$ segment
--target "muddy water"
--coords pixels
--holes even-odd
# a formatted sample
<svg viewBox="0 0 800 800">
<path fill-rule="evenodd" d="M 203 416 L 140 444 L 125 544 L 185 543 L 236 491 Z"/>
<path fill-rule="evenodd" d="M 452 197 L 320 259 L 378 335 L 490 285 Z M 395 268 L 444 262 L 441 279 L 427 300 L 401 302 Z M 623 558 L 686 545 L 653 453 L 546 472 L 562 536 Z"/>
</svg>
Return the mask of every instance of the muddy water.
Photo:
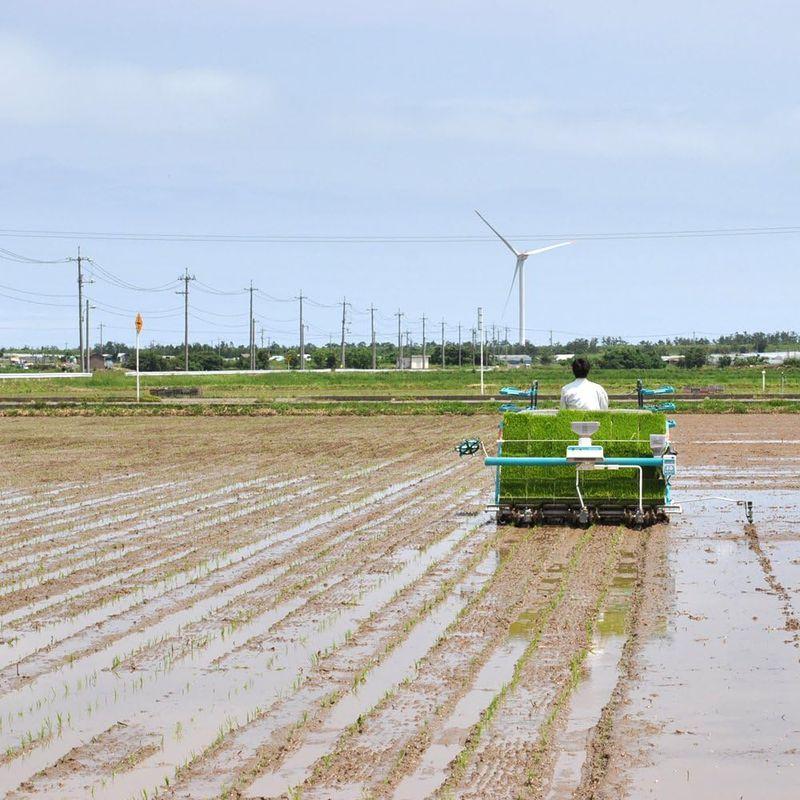
<svg viewBox="0 0 800 800">
<path fill-rule="evenodd" d="M 730 536 L 743 529 L 736 510 L 708 504 L 705 513 L 686 518 L 675 532 L 675 544 L 670 559 L 675 579 L 675 611 L 667 635 L 649 640 L 641 651 L 639 676 L 631 690 L 626 711 L 632 720 L 621 745 L 639 753 L 634 766 L 621 760 L 618 766 L 631 798 L 667 798 L 730 797 L 784 799 L 797 798 L 800 767 L 797 750 L 800 733 L 800 704 L 798 651 L 787 632 L 779 598 L 769 590 L 759 563 L 744 538 Z M 756 497 L 760 514 L 770 519 L 779 513 L 767 494 Z"/>
<path fill-rule="evenodd" d="M 112 695 L 116 701 L 119 688 L 118 676 L 104 671 L 112 666 L 113 658 L 123 660 L 143 647 L 173 635 L 184 627 L 225 607 L 233 601 L 271 583 L 294 567 L 297 563 L 287 559 L 281 566 L 260 572 L 250 580 L 236 582 L 236 572 L 230 570 L 222 576 L 229 588 L 194 603 L 162 618 L 155 623 L 117 638 L 110 646 L 90 654 L 56 671 L 43 674 L 17 692 L 10 692 L 0 699 L 0 714 L 10 718 L 4 730 L 0 731 L 0 743 L 3 749 L 30 730 L 35 730 L 57 711 L 61 693 L 54 690 L 65 684 L 71 692 L 70 705 L 82 708 L 81 692 L 88 692 L 107 703 Z M 310 531 L 318 532 L 340 515 L 340 509 L 293 527 L 234 552 L 210 565 L 207 571 L 215 571 L 231 565 L 234 570 L 253 566 L 247 559 L 267 551 L 267 544 L 282 544 L 285 551 L 269 549 L 270 560 L 285 555 Z M 49 626 L 13 643 L 4 659 L 17 659 L 45 645 L 53 638 L 55 631 Z M 153 587 L 153 592 L 137 599 L 141 601 L 153 600 L 171 591 L 164 599 L 169 601 L 181 585 L 191 590 L 193 580 L 205 573 L 192 570 Z M 85 618 L 99 612 L 92 611 L 57 626 L 61 634 L 66 632 L 60 628 L 84 629 L 91 622 Z M 335 544 L 354 534 L 351 529 L 331 540 Z M 246 629 L 260 630 L 261 617 Z M 120 635 L 126 631 L 125 626 L 120 626 Z M 211 649 L 206 651 L 206 657 L 210 658 Z M 60 709 L 65 718 L 68 710 Z M 100 609 L 105 616 L 109 609 Z"/>
<path fill-rule="evenodd" d="M 402 588 L 415 580 L 432 564 L 443 557 L 474 528 L 474 523 L 460 527 L 416 557 L 402 569 L 386 577 L 379 585 L 363 594 L 358 601 L 322 623 L 322 628 L 299 639 L 289 641 L 272 655 L 241 647 L 251 638 L 263 632 L 306 601 L 305 596 L 298 596 L 236 630 L 228 640 L 215 640 L 199 653 L 200 663 L 182 662 L 166 673 L 152 675 L 147 683 L 137 686 L 135 681 L 124 695 L 116 691 L 111 705 L 83 716 L 61 735 L 6 767 L 0 767 L 0 788 L 11 788 L 87 739 L 104 731 L 117 719 L 130 724 L 143 724 L 164 734 L 164 747 L 157 755 L 144 761 L 108 788 L 95 783 L 92 796 L 113 798 L 128 797 L 150 791 L 181 764 L 210 745 L 222 730 L 244 724 L 256 709 L 293 691 L 318 652 L 323 652 L 347 639 L 350 631 Z M 179 738 L 171 735 L 179 726 L 183 733 Z"/>
<path fill-rule="evenodd" d="M 174 591 L 181 586 L 190 585 L 206 574 L 220 572 L 229 566 L 238 564 L 247 569 L 253 556 L 260 554 L 270 555 L 273 545 L 300 538 L 316 528 L 334 522 L 347 514 L 410 490 L 419 483 L 419 478 L 390 486 L 359 501 L 352 502 L 292 527 L 266 536 L 224 555 L 172 576 L 168 580 L 146 586 L 140 591 L 125 596 L 114 602 L 50 625 L 39 626 L 31 632 L 11 631 L 2 627 L 27 615 L 103 587 L 113 585 L 121 580 L 152 570 L 156 566 L 185 557 L 193 550 L 184 551 L 150 563 L 145 567 L 138 567 L 82 585 L 0 616 L 0 628 L 6 640 L 13 642 L 13 647 L 5 652 L 0 652 L 0 664 L 14 663 L 43 647 L 73 634 L 127 609 Z M 272 529 L 279 516 L 262 530 Z M 231 573 L 220 573 L 230 577 Z"/>
<path fill-rule="evenodd" d="M 140 517 L 141 513 L 111 516 L 89 523 L 83 522 L 56 533 L 33 537 L 8 547 L 7 551 L 23 549 L 30 551 L 37 545 L 55 543 L 54 547 L 45 546 L 15 559 L 4 559 L 4 553 L 0 552 L 3 559 L 2 575 L 16 567 L 39 562 L 43 559 L 58 559 L 73 553 L 90 550 L 98 545 L 119 540 L 127 543 L 133 535 L 138 537 L 145 533 L 169 524 L 171 525 L 228 505 L 239 504 L 250 498 L 279 490 L 306 480 L 308 476 L 302 476 L 298 478 L 277 482 L 272 478 L 262 478 L 251 481 L 231 484 L 210 492 L 196 493 L 170 501 L 147 507 L 145 520 L 127 528 L 120 528 L 119 523 Z M 92 537 L 84 536 L 89 530 L 113 527 L 110 532 Z M 195 506 L 186 512 L 155 515 L 166 510 L 171 511 L 186 505 Z M 261 484 L 267 484 L 265 488 L 246 492 L 242 489 Z M 59 540 L 72 537 L 80 537 L 67 544 L 61 544 Z M 221 495 L 222 499 L 215 502 L 206 501 Z"/>
<path fill-rule="evenodd" d="M 425 656 L 467 603 L 471 595 L 487 583 L 499 565 L 496 553 L 492 551 L 470 576 L 455 587 L 442 603 L 417 625 L 401 645 L 392 652 L 388 658 L 370 673 L 364 684 L 341 699 L 327 716 L 322 726 L 311 735 L 299 750 L 293 753 L 276 771 L 263 775 L 251 785 L 245 793 L 245 797 L 278 797 L 293 787 L 298 787 L 308 778 L 315 763 L 331 750 L 345 729 L 356 722 L 360 716 L 367 713 L 388 693 L 405 680 L 415 676 L 417 662 Z"/>
<path fill-rule="evenodd" d="M 101 497 L 94 497 L 55 507 L 49 505 L 38 511 L 33 511 L 13 517 L 7 517 L 3 520 L 5 525 L 10 525 L 20 522 L 28 522 L 54 516 L 62 517 L 67 513 L 89 507 L 93 508 L 116 503 L 145 495 L 155 493 L 173 487 L 177 484 L 172 481 L 116 493 Z"/>
</svg>

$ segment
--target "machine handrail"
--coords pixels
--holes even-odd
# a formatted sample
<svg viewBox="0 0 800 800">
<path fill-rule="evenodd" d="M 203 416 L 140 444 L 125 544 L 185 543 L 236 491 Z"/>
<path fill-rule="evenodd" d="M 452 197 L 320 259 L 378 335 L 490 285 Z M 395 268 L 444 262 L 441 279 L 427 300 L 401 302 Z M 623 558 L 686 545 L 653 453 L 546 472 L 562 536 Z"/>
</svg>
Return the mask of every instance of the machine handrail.
<svg viewBox="0 0 800 800">
<path fill-rule="evenodd" d="M 484 461 L 485 466 L 559 466 L 570 465 L 575 466 L 575 462 L 569 460 L 565 457 L 500 456 L 487 456 Z M 664 461 L 662 457 L 607 457 L 598 463 L 602 464 L 622 466 L 663 467 Z"/>
</svg>

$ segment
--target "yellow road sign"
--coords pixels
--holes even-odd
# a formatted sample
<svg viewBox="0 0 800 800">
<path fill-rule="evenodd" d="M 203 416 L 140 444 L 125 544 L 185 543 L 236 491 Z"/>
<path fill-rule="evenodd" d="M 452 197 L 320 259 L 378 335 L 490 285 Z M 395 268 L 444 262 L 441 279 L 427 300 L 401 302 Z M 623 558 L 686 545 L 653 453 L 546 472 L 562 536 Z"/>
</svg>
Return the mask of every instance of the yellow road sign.
<svg viewBox="0 0 800 800">
<path fill-rule="evenodd" d="M 135 326 L 137 334 L 141 333 L 143 326 L 143 319 L 140 313 L 137 313 L 135 320 Z"/>
</svg>

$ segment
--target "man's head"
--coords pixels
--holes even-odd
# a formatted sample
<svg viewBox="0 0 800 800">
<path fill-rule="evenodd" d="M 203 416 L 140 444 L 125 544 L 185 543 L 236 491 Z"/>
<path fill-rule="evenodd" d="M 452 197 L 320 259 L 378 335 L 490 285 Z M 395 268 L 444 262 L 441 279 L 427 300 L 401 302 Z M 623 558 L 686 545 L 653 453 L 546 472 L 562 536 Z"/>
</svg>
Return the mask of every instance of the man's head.
<svg viewBox="0 0 800 800">
<path fill-rule="evenodd" d="M 572 370 L 575 378 L 586 378 L 590 371 L 590 364 L 588 360 L 584 358 L 578 358 L 573 360 L 572 365 Z"/>
</svg>

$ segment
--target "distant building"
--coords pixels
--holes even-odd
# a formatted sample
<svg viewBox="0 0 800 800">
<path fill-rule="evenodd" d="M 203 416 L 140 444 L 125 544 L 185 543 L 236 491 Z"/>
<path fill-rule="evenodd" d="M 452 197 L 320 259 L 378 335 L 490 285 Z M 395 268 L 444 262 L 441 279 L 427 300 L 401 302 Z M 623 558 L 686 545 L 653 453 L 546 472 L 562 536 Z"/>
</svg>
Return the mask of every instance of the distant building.
<svg viewBox="0 0 800 800">
<path fill-rule="evenodd" d="M 670 364 L 678 364 L 685 359 L 685 355 L 675 354 L 671 354 L 669 355 L 663 355 L 660 357 L 661 361 Z"/>
<path fill-rule="evenodd" d="M 723 354 L 715 353 L 709 354 L 708 363 L 714 365 L 718 364 L 721 358 L 726 356 L 734 361 L 739 360 L 744 361 L 752 359 L 760 359 L 765 365 L 780 366 L 787 360 L 792 359 L 800 359 L 800 350 L 792 351 L 747 352 Z"/>
<path fill-rule="evenodd" d="M 575 358 L 575 354 L 557 354 L 554 356 L 554 360 L 559 363 L 561 363 L 573 360 Z"/>
<path fill-rule="evenodd" d="M 411 356 L 398 359 L 398 365 L 400 369 L 411 370 L 429 369 L 429 356 L 415 355 Z"/>
<path fill-rule="evenodd" d="M 495 360 L 504 366 L 516 368 L 521 367 L 528 367 L 532 365 L 532 357 L 526 354 L 510 354 L 506 355 L 499 355 L 495 356 Z"/>
</svg>

